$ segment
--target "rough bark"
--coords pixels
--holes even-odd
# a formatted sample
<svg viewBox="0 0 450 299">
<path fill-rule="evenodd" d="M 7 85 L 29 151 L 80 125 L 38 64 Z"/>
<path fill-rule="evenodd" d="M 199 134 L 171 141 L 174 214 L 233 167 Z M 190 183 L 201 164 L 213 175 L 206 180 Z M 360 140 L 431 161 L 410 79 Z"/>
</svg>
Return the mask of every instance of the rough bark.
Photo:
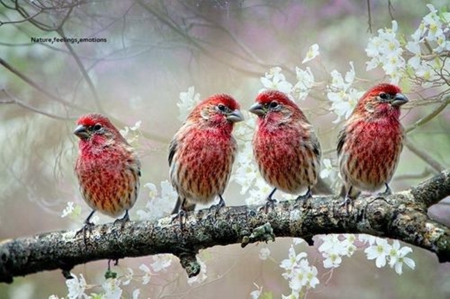
<svg viewBox="0 0 450 299">
<path fill-rule="evenodd" d="M 155 221 L 133 221 L 125 223 L 112 223 L 94 226 L 85 236 L 75 231 L 57 231 L 26 237 L 1 241 L 0 246 L 0 282 L 12 282 L 14 277 L 49 270 L 61 269 L 66 277 L 70 277 L 70 270 L 76 265 L 103 259 L 117 259 L 167 253 L 176 255 L 189 276 L 196 276 L 200 271 L 200 266 L 197 262 L 196 255 L 200 250 L 214 246 L 240 243 L 243 247 L 250 243 L 273 241 L 277 237 L 299 237 L 312 244 L 312 237 L 319 234 L 342 233 L 361 233 L 397 239 L 428 250 L 436 254 L 440 262 L 450 262 L 450 229 L 445 226 L 430 219 L 427 214 L 428 207 L 450 195 L 450 170 L 446 170 L 413 188 L 387 196 L 377 196 L 361 197 L 355 200 L 348 213 L 341 205 L 342 198 L 326 196 L 315 197 L 306 205 L 292 201 L 281 202 L 267 212 L 257 206 L 243 206 L 225 207 L 219 210 L 203 210 L 187 214 L 181 227 L 178 220 L 172 221 L 172 216 Z"/>
</svg>

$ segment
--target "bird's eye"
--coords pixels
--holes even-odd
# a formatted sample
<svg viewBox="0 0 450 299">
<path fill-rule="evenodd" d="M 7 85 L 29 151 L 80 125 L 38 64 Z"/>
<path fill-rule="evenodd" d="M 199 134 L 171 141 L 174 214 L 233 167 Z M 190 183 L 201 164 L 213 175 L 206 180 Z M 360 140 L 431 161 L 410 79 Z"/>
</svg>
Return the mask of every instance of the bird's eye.
<svg viewBox="0 0 450 299">
<path fill-rule="evenodd" d="M 93 126 L 93 131 L 98 131 L 102 129 L 102 126 L 99 124 L 97 124 Z"/>
<path fill-rule="evenodd" d="M 279 104 L 275 101 L 272 101 L 269 105 L 270 108 L 276 108 L 278 105 Z"/>
<path fill-rule="evenodd" d="M 388 94 L 384 93 L 380 93 L 379 96 L 380 98 L 384 100 L 388 99 Z"/>
<path fill-rule="evenodd" d="M 222 104 L 220 104 L 217 106 L 220 111 L 225 112 L 226 110 L 226 106 Z"/>
</svg>

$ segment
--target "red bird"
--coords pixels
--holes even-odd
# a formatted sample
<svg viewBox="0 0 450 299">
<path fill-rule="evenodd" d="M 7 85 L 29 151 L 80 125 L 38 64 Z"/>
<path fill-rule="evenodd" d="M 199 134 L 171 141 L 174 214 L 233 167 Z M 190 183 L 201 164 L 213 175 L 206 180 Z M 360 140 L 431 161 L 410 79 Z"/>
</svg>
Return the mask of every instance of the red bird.
<svg viewBox="0 0 450 299">
<path fill-rule="evenodd" d="M 217 195 L 220 199 L 219 208 L 225 204 L 222 195 L 228 183 L 237 148 L 236 142 L 232 135 L 233 124 L 243 120 L 239 105 L 231 96 L 224 94 L 218 94 L 209 97 L 198 104 L 188 116 L 186 121 L 174 136 L 169 148 L 170 179 L 179 196 L 173 213 L 177 213 L 181 207 L 182 211 L 194 210 L 196 203 L 206 204 L 212 202 Z"/>
<path fill-rule="evenodd" d="M 339 134 L 337 148 L 339 163 L 340 175 L 344 182 L 346 193 L 344 204 L 348 211 L 348 205 L 361 191 L 375 191 L 385 185 L 386 189 L 383 194 L 387 195 L 391 193 L 389 183 L 396 169 L 403 146 L 404 132 L 399 120 L 401 106 L 408 102 L 407 97 L 402 94 L 400 88 L 391 84 L 379 84 L 367 91 L 358 102 L 352 114 L 342 129 Z"/>
<path fill-rule="evenodd" d="M 275 90 L 263 91 L 257 96 L 255 104 L 251 106 L 249 111 L 257 115 L 257 127 L 253 139 L 253 151 L 260 173 L 267 183 L 274 187 L 267 199 L 266 210 L 268 205 L 273 206 L 275 201 L 272 197 L 277 188 L 289 194 L 296 194 L 306 189 L 306 194 L 298 196 L 296 200 L 308 200 L 312 195 L 311 188 L 318 182 L 320 167 L 320 160 L 321 154 L 320 145 L 312 126 L 298 106 L 283 93 Z"/>
<path fill-rule="evenodd" d="M 102 213 L 115 218 L 125 212 L 125 214 L 121 221 L 129 221 L 128 210 L 135 204 L 138 194 L 140 184 L 139 177 L 141 175 L 140 168 L 140 161 L 133 149 L 121 135 L 108 118 L 102 115 L 92 113 L 80 117 L 77 122 L 77 126 L 73 133 L 80 138 L 79 145 L 79 155 L 76 161 L 75 170 L 79 182 L 81 194 L 86 202 L 93 210 L 85 221 L 85 225 L 92 225 L 90 219 L 97 210 Z"/>
</svg>

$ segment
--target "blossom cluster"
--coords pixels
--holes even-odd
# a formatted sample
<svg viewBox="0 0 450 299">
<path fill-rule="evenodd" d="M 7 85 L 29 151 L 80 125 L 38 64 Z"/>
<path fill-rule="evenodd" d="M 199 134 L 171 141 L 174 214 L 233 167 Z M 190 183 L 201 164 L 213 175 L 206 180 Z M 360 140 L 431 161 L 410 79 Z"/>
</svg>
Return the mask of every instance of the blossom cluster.
<svg viewBox="0 0 450 299">
<path fill-rule="evenodd" d="M 432 85 L 438 86 L 446 83 L 446 76 L 436 70 L 448 69 L 446 58 L 450 52 L 450 13 L 440 13 L 433 5 L 429 4 L 427 6 L 430 11 L 422 20 L 416 31 L 411 35 L 409 40 L 405 41 L 397 35 L 399 29 L 396 20 L 392 21 L 392 28 L 378 29 L 378 35 L 370 39 L 366 50 L 367 56 L 372 59 L 367 63 L 367 71 L 380 66 L 393 83 L 399 83 L 402 78 L 410 78 L 424 87 L 428 87 Z"/>
<path fill-rule="evenodd" d="M 167 270 L 171 265 L 173 257 L 172 255 L 164 254 L 162 255 L 157 255 L 152 257 L 152 262 L 149 267 L 145 264 L 141 264 L 139 267 L 140 273 L 135 273 L 132 268 L 126 268 L 125 273 L 118 277 L 110 278 L 105 279 L 102 284 L 88 284 L 82 274 L 76 275 L 71 273 L 72 278 L 65 281 L 68 290 L 67 299 L 118 299 L 123 298 L 124 287 L 129 286 L 132 281 L 139 282 L 143 285 L 147 285 L 151 282 L 152 276 L 156 275 L 161 272 Z M 138 299 L 141 292 L 139 288 L 135 288 L 131 293 L 131 299 Z M 51 295 L 48 299 L 64 299 L 64 297 L 59 297 L 56 295 Z"/>
<path fill-rule="evenodd" d="M 297 298 L 298 294 L 308 289 L 315 288 L 319 283 L 319 279 L 317 278 L 318 272 L 317 268 L 314 266 L 309 264 L 309 260 L 307 258 L 307 253 L 303 252 L 297 254 L 293 245 L 289 249 L 288 258 L 282 261 L 280 265 L 281 268 L 285 269 L 285 271 L 282 275 L 285 279 L 289 281 L 289 286 L 293 293 L 289 296 L 285 296 L 282 298 Z"/>
<path fill-rule="evenodd" d="M 367 260 L 375 260 L 376 267 L 381 268 L 389 265 L 400 276 L 403 272 L 403 264 L 411 269 L 415 270 L 415 262 L 407 255 L 413 251 L 409 246 L 402 246 L 398 240 L 393 240 L 391 244 L 387 239 L 362 234 L 357 237 L 353 234 L 337 235 L 339 234 L 331 234 L 319 236 L 319 242 L 322 242 L 318 249 L 318 251 L 322 257 L 322 265 L 324 269 L 329 269 L 333 270 L 341 266 L 344 257 L 351 257 L 358 251 L 364 250 Z M 281 261 L 279 266 L 286 271 L 281 276 L 288 281 L 291 294 L 287 295 L 282 295 L 282 298 L 289 299 L 295 299 L 302 298 L 308 290 L 316 288 L 320 283 L 318 276 L 319 272 L 316 266 L 310 264 L 307 252 L 296 253 L 295 246 L 303 243 L 302 239 L 293 239 L 293 243 L 290 247 L 288 253 L 288 258 Z M 254 285 L 258 288 L 250 293 L 250 297 L 256 299 L 263 299 L 262 286 Z M 271 250 L 263 247 L 260 251 L 260 259 L 267 260 Z"/>
</svg>

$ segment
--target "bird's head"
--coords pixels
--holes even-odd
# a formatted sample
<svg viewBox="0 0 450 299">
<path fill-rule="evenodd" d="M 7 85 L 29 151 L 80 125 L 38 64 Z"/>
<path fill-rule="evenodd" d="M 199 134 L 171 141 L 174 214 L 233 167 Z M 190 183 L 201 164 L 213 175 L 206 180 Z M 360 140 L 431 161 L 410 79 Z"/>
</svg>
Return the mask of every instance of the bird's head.
<svg viewBox="0 0 450 299">
<path fill-rule="evenodd" d="M 287 95 L 279 91 L 273 90 L 269 90 L 263 92 L 258 95 L 253 105 L 249 109 L 250 112 L 256 114 L 258 117 L 258 123 L 264 123 L 270 125 L 277 125 L 290 122 L 295 120 L 299 120 L 306 121 L 306 118 L 303 113 L 300 109 L 293 101 L 289 99 Z"/>
<path fill-rule="evenodd" d="M 400 88 L 397 86 L 392 84 L 382 83 L 373 87 L 364 94 L 358 102 L 355 109 L 355 113 L 361 116 L 372 118 L 377 118 L 392 117 L 398 119 L 400 115 L 400 107 L 408 102 L 408 98 L 402 94 Z"/>
<path fill-rule="evenodd" d="M 108 118 L 100 114 L 95 113 L 92 113 L 81 116 L 77 121 L 77 126 L 73 132 L 83 143 L 102 144 L 112 140 L 118 140 L 126 142 L 120 133 L 110 121 Z"/>
<path fill-rule="evenodd" d="M 225 94 L 217 94 L 209 97 L 204 100 L 197 105 L 188 116 L 188 121 L 199 121 L 204 125 L 208 127 L 227 127 L 232 128 L 234 123 L 239 122 L 245 120 L 240 110 L 240 106 L 237 101 L 230 96 Z"/>
</svg>

